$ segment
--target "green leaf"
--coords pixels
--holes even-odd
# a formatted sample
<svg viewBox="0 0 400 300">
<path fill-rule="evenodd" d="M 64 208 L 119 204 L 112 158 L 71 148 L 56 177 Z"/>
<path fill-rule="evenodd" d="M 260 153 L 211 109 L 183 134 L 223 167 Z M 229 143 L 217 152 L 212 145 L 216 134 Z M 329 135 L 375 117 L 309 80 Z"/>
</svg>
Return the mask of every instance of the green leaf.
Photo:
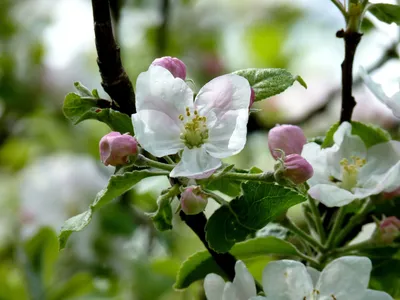
<svg viewBox="0 0 400 300">
<path fill-rule="evenodd" d="M 74 299 L 78 297 L 83 296 L 89 293 L 94 289 L 93 284 L 93 280 L 90 274 L 86 273 L 78 273 L 74 275 L 67 281 L 57 285 L 57 286 L 49 291 L 49 295 L 46 299 L 53 300 L 61 300 Z"/>
<path fill-rule="evenodd" d="M 80 96 L 85 97 L 91 97 L 93 96 L 90 90 L 82 84 L 79 82 L 74 82 L 74 85 Z"/>
<path fill-rule="evenodd" d="M 377 18 L 381 21 L 382 21 L 389 24 L 394 23 L 395 23 L 400 26 L 400 6 L 398 5 L 389 4 L 381 3 L 376 3 L 378 4 L 373 4 L 369 6 L 368 11 L 369 11 Z"/>
<path fill-rule="evenodd" d="M 29 269 L 29 273 L 31 273 L 32 278 L 40 278 L 40 280 L 42 287 L 49 287 L 52 283 L 54 276 L 54 267 L 59 255 L 58 250 L 59 245 L 56 234 L 51 228 L 43 227 L 35 236 L 26 242 L 25 247 L 25 251 L 28 258 Z"/>
<path fill-rule="evenodd" d="M 71 218 L 66 221 L 63 226 L 59 235 L 60 249 L 64 248 L 69 237 L 72 233 L 83 230 L 90 222 L 94 211 L 113 200 L 115 198 L 121 195 L 132 188 L 137 183 L 143 179 L 148 177 L 164 175 L 164 172 L 159 173 L 146 170 L 139 170 L 116 175 L 112 175 L 108 183 L 107 187 L 100 191 L 97 195 L 87 211 Z"/>
<path fill-rule="evenodd" d="M 133 134 L 133 127 L 132 122 L 129 116 L 125 114 L 121 113 L 110 108 L 99 108 L 97 105 L 97 100 L 93 97 L 82 97 L 75 93 L 69 93 L 65 98 L 63 108 L 64 115 L 75 124 L 77 124 L 85 120 L 92 119 L 100 121 L 108 125 L 113 131 L 117 131 L 121 133 L 129 133 Z"/>
<path fill-rule="evenodd" d="M 366 146 L 368 148 L 377 144 L 386 142 L 391 140 L 391 137 L 389 133 L 383 129 L 377 126 L 370 124 L 365 124 L 360 122 L 352 121 L 352 134 L 357 135 L 362 139 Z M 324 141 L 321 147 L 324 148 L 331 147 L 334 143 L 333 138 L 334 134 L 339 127 L 339 123 L 336 123 L 329 129 L 327 133 Z"/>
<path fill-rule="evenodd" d="M 231 254 L 235 256 L 236 258 L 241 260 L 252 259 L 256 257 L 274 255 L 297 256 L 297 249 L 291 244 L 281 239 L 270 236 L 269 237 L 265 237 L 253 239 L 237 244 L 232 247 Z M 224 276 L 226 276 L 209 253 L 208 251 L 202 251 L 196 253 L 183 262 L 177 274 L 176 280 L 174 288 L 178 289 L 182 289 L 186 288 L 195 281 L 203 279 L 208 273 L 215 273 Z"/>
<path fill-rule="evenodd" d="M 160 196 L 157 201 L 158 208 L 156 212 L 148 214 L 154 223 L 156 229 L 160 231 L 164 231 L 172 229 L 172 219 L 173 215 L 170 200 L 171 202 L 171 198 Z"/>
<path fill-rule="evenodd" d="M 255 93 L 255 101 L 259 101 L 281 93 L 291 86 L 292 86 L 295 81 L 298 81 L 302 86 L 307 87 L 303 79 L 299 76 L 294 76 L 286 70 L 277 68 L 261 69 L 252 68 L 248 69 L 244 69 L 232 73 L 242 76 L 248 80 Z"/>
<path fill-rule="evenodd" d="M 206 238 L 210 247 L 217 252 L 228 252 L 235 243 L 245 240 L 247 236 L 264 227 L 272 220 L 283 213 L 292 206 L 306 200 L 306 197 L 291 189 L 276 184 L 268 183 L 247 182 L 242 184 L 243 195 L 232 200 L 228 205 L 224 205 L 217 209 L 209 219 L 206 226 Z"/>
</svg>

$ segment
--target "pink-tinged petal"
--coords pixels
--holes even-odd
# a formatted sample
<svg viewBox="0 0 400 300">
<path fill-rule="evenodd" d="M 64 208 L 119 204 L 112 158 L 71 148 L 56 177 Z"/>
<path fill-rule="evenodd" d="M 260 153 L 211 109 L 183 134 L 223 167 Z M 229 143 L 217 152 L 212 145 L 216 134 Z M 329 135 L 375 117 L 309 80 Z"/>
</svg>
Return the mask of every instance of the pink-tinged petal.
<svg viewBox="0 0 400 300">
<path fill-rule="evenodd" d="M 158 58 L 153 61 L 151 65 L 154 66 L 160 66 L 168 70 L 174 77 L 178 77 L 182 79 L 183 80 L 185 80 L 186 76 L 186 67 L 184 63 L 179 59 L 174 57 L 166 56 L 164 57 Z"/>
<path fill-rule="evenodd" d="M 182 177 L 193 178 L 197 179 L 206 178 L 205 176 L 211 176 L 212 173 L 222 165 L 220 160 L 209 155 L 204 148 L 196 148 L 190 149 L 185 146 L 182 156 L 181 160 L 170 173 L 170 177 Z"/>
<path fill-rule="evenodd" d="M 214 157 L 219 158 L 225 158 L 239 153 L 244 147 L 246 143 L 248 113 L 248 109 L 239 109 L 241 110 L 229 111 L 220 115 L 215 121 L 209 129 L 209 137 L 205 145 L 207 152 Z"/>
<path fill-rule="evenodd" d="M 232 74 L 219 76 L 209 82 L 200 89 L 195 101 L 195 105 L 201 116 L 207 116 L 211 111 L 215 111 L 217 118 L 228 111 L 245 109 L 248 110 L 250 104 L 251 92 L 250 86 L 247 80 L 240 76 Z"/>
<path fill-rule="evenodd" d="M 284 176 L 289 179 L 296 184 L 300 184 L 303 183 L 313 176 L 313 169 L 311 165 L 301 156 L 297 154 L 291 154 L 286 156 L 284 162 L 285 171 L 283 173 Z"/>
<path fill-rule="evenodd" d="M 180 114 L 185 114 L 185 107 L 193 108 L 193 92 L 182 78 L 175 78 L 169 71 L 162 67 L 158 66 L 151 66 L 147 71 L 140 74 L 137 79 L 136 86 L 136 108 L 138 112 L 145 110 L 154 110 L 159 111 L 167 115 L 172 119 L 178 122 Z"/>
<path fill-rule="evenodd" d="M 127 164 L 128 160 L 128 157 L 137 154 L 138 150 L 137 142 L 135 138 L 127 134 L 122 135 L 118 132 L 112 132 L 104 136 L 103 136 L 99 143 L 99 149 L 101 161 L 107 166 L 110 165 L 114 166 Z"/>
<path fill-rule="evenodd" d="M 136 138 L 142 147 L 153 155 L 157 157 L 173 154 L 184 148 L 184 144 L 180 139 L 180 128 L 178 123 L 162 112 L 153 110 L 143 110 L 131 116 L 134 127 Z"/>
</svg>

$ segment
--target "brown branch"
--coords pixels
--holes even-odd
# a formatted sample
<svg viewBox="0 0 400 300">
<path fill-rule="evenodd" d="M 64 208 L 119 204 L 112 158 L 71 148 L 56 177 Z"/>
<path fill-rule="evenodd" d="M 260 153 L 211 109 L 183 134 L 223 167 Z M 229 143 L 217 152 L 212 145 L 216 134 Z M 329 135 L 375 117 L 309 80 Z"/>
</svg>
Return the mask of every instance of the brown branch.
<svg viewBox="0 0 400 300">
<path fill-rule="evenodd" d="M 104 89 L 114 101 L 119 111 L 129 115 L 135 113 L 135 96 L 132 84 L 122 65 L 120 54 L 120 49 L 115 40 L 111 20 L 109 2 L 108 0 L 92 0 L 93 13 L 97 55 L 98 55 L 97 61 L 102 81 L 102 86 Z"/>
<path fill-rule="evenodd" d="M 353 80 L 353 64 L 356 50 L 358 45 L 361 40 L 362 34 L 357 32 L 341 30 L 337 32 L 337 37 L 344 39 L 345 49 L 345 56 L 343 61 L 341 65 L 342 71 L 342 101 L 341 110 L 340 123 L 345 122 L 350 122 L 354 108 L 356 104 L 355 100 L 352 94 Z"/>
</svg>

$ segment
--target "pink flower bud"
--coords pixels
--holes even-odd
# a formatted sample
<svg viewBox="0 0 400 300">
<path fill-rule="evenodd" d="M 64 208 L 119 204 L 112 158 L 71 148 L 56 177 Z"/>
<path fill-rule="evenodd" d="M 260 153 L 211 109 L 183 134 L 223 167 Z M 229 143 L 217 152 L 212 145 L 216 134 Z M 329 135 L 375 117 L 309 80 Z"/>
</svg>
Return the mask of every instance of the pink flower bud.
<svg viewBox="0 0 400 300">
<path fill-rule="evenodd" d="M 380 224 L 379 229 L 381 241 L 388 244 L 392 243 L 396 238 L 400 236 L 400 220 L 393 216 L 384 219 Z"/>
<path fill-rule="evenodd" d="M 285 169 L 283 173 L 284 176 L 289 179 L 296 184 L 300 184 L 305 182 L 313 176 L 313 169 L 306 159 L 304 159 L 301 155 L 295 154 L 291 154 L 286 156 L 284 160 L 284 167 Z"/>
<path fill-rule="evenodd" d="M 392 199 L 398 196 L 400 196 L 400 187 L 394 190 L 395 191 L 388 192 L 384 192 L 383 195 L 383 199 L 388 200 Z"/>
<path fill-rule="evenodd" d="M 268 136 L 268 145 L 272 156 L 276 159 L 281 157 L 283 154 L 275 149 L 280 149 L 284 151 L 286 155 L 295 154 L 301 154 L 304 144 L 306 144 L 307 140 L 301 128 L 297 126 L 291 125 L 278 125 L 270 130 Z"/>
<path fill-rule="evenodd" d="M 137 142 L 135 138 L 127 134 L 123 134 L 123 135 L 118 132 L 111 132 L 106 135 L 100 140 L 99 144 L 100 156 L 101 160 L 106 166 L 110 165 L 114 166 L 126 164 L 129 160 L 128 158 L 129 156 L 137 154 L 138 150 Z"/>
<path fill-rule="evenodd" d="M 181 195 L 180 204 L 181 202 L 181 208 L 184 213 L 190 215 L 192 215 L 200 213 L 204 210 L 208 202 L 207 195 L 203 194 L 199 186 L 191 186 L 187 187 Z"/>
<path fill-rule="evenodd" d="M 255 100 L 255 93 L 253 88 L 251 88 L 250 104 L 249 106 L 250 108 L 253 104 Z"/>
<path fill-rule="evenodd" d="M 181 78 L 181 79 L 185 80 L 186 76 L 186 67 L 184 63 L 180 60 L 177 58 L 167 56 L 159 58 L 158 58 L 153 61 L 151 65 L 156 66 L 160 66 L 168 70 L 175 77 Z"/>
</svg>

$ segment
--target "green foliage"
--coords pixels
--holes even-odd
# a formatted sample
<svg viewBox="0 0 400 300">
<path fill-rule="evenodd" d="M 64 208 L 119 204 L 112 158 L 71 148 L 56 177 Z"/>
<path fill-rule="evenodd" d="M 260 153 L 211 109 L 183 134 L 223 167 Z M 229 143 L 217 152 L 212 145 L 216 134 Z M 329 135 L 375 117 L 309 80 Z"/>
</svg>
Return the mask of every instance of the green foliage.
<svg viewBox="0 0 400 300">
<path fill-rule="evenodd" d="M 63 111 L 66 117 L 74 123 L 72 124 L 77 124 L 85 120 L 92 119 L 100 121 L 108 125 L 113 131 L 117 131 L 121 133 L 129 133 L 133 134 L 133 128 L 131 120 L 129 116 L 121 113 L 110 108 L 99 108 L 99 101 L 106 101 L 104 100 L 100 100 L 94 97 L 82 96 L 75 93 L 69 93 L 65 98 L 63 107 Z M 81 86 L 79 91 L 86 94 L 86 93 Z M 94 95 L 98 95 L 96 91 Z"/>
<path fill-rule="evenodd" d="M 207 222 L 206 229 L 206 238 L 210 247 L 217 252 L 226 252 L 230 250 L 235 243 L 245 240 L 248 235 L 262 228 L 272 220 L 280 215 L 292 206 L 306 200 L 304 196 L 291 189 L 276 184 L 264 183 L 248 182 L 242 184 L 243 195 L 232 200 L 228 205 L 224 205 L 217 209 Z"/>
<path fill-rule="evenodd" d="M 381 128 L 371 124 L 365 124 L 360 122 L 352 121 L 352 134 L 357 135 L 362 139 L 365 144 L 367 148 L 377 144 L 386 142 L 391 140 L 391 136 L 388 132 Z M 334 143 L 333 137 L 335 133 L 339 126 L 339 122 L 333 125 L 332 125 L 326 134 L 325 140 L 322 144 L 321 148 L 326 148 L 332 146 Z"/>
<path fill-rule="evenodd" d="M 297 80 L 302 86 L 307 87 L 303 79 L 299 76 L 294 76 L 286 70 L 282 69 L 262 69 L 251 68 L 247 69 L 239 70 L 233 73 L 242 76 L 248 80 L 255 93 L 255 101 L 260 101 L 270 97 L 281 93 L 291 86 Z"/>
<path fill-rule="evenodd" d="M 162 195 L 158 198 L 157 202 L 158 208 L 156 212 L 149 214 L 148 214 L 154 223 L 155 227 L 160 231 L 164 231 L 172 229 L 172 219 L 173 215 L 170 201 L 173 200 L 169 197 L 165 197 Z"/>
<path fill-rule="evenodd" d="M 77 273 L 65 282 L 56 284 L 54 288 L 50 290 L 49 294 L 47 299 L 52 300 L 61 300 L 74 299 L 81 296 L 85 295 L 93 290 L 93 279 L 90 274 L 86 273 Z"/>
<path fill-rule="evenodd" d="M 236 257 L 237 259 L 244 260 L 262 256 L 276 255 L 295 256 L 297 252 L 296 248 L 291 244 L 281 239 L 275 237 L 269 236 L 249 240 L 244 242 L 238 243 L 232 247 L 230 253 Z M 178 289 L 182 289 L 186 288 L 195 281 L 203 279 L 208 273 L 215 273 L 225 277 L 225 275 L 209 253 L 208 251 L 202 251 L 196 253 L 183 262 L 178 272 L 174 288 Z"/>
<path fill-rule="evenodd" d="M 93 202 L 90 206 L 88 210 L 67 220 L 63 226 L 59 235 L 60 249 L 64 248 L 69 237 L 72 233 L 83 230 L 90 222 L 94 211 L 113 200 L 115 198 L 121 195 L 132 188 L 138 182 L 145 178 L 153 176 L 163 175 L 164 173 L 151 172 L 147 170 L 140 170 L 138 171 L 133 171 L 111 176 L 107 186 L 97 194 Z"/>
<path fill-rule="evenodd" d="M 368 11 L 369 11 L 376 17 L 381 21 L 382 21 L 389 24 L 394 23 L 395 23 L 400 26 L 400 6 L 398 5 L 389 4 L 383 3 L 376 3 L 378 4 L 373 4 L 369 6 Z"/>
</svg>

